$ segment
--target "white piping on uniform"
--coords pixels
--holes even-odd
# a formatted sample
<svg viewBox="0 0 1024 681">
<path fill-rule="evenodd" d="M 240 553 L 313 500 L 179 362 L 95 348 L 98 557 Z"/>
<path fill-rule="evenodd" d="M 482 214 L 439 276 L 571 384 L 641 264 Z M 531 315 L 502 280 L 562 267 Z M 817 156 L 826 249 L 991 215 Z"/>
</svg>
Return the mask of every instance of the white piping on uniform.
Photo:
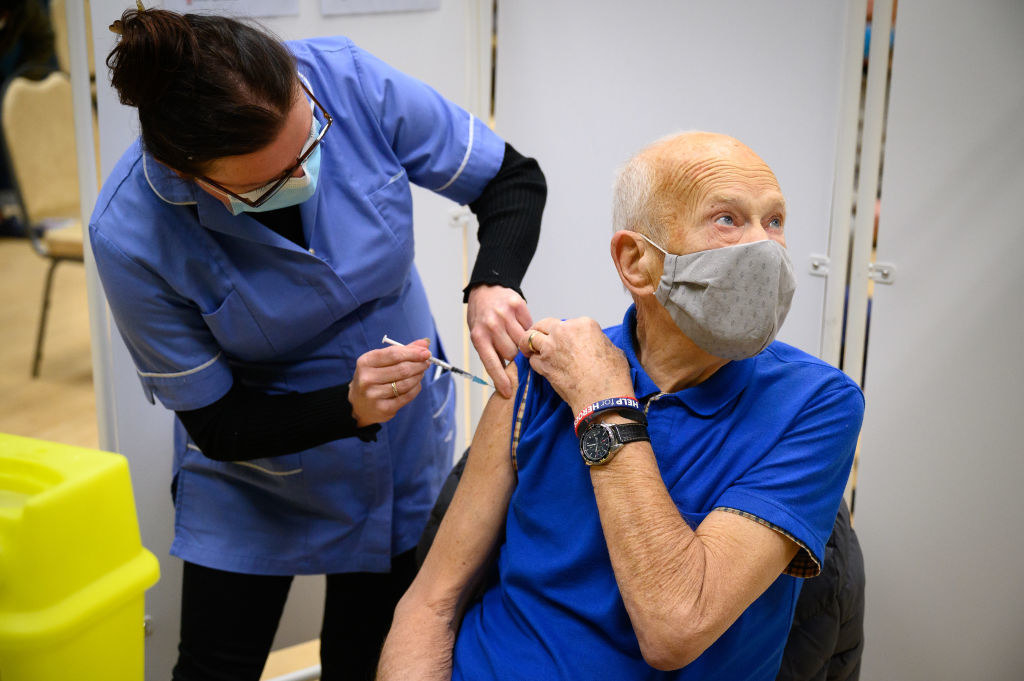
<svg viewBox="0 0 1024 681">
<path fill-rule="evenodd" d="M 142 160 L 144 172 L 147 182 L 155 194 L 162 200 L 167 203 L 174 205 L 196 205 L 197 201 L 174 202 L 165 197 L 156 189 L 151 180 L 148 171 L 147 156 L 144 151 L 142 154 Z"/>
<path fill-rule="evenodd" d="M 303 471 L 303 468 L 292 469 L 287 471 L 274 471 L 246 461 L 229 462 L 250 467 L 270 475 L 279 476 L 289 476 Z M 186 448 L 202 453 L 202 451 L 196 445 L 189 443 Z"/>
<path fill-rule="evenodd" d="M 439 192 L 445 190 L 455 182 L 459 177 L 468 163 L 472 150 L 474 138 L 474 115 L 470 113 L 469 118 L 469 130 L 467 148 L 461 164 L 455 173 L 448 182 L 434 191 Z"/>
<path fill-rule="evenodd" d="M 441 406 L 432 416 L 433 419 L 437 419 L 445 410 L 447 407 L 449 399 L 449 396 L 453 387 L 453 382 L 449 382 L 448 389 L 447 389 Z"/>
<path fill-rule="evenodd" d="M 300 468 L 284 471 L 274 471 L 246 461 L 235 461 L 237 465 L 247 466 L 255 469 L 267 474 L 277 476 L 289 476 L 295 474 L 300 473 L 304 470 Z"/>
<path fill-rule="evenodd" d="M 138 374 L 143 377 L 166 378 L 177 378 L 197 373 L 210 366 L 220 358 L 222 353 L 218 352 L 214 357 L 200 365 L 191 369 L 179 372 L 167 373 L 162 373 L 137 371 Z"/>
</svg>

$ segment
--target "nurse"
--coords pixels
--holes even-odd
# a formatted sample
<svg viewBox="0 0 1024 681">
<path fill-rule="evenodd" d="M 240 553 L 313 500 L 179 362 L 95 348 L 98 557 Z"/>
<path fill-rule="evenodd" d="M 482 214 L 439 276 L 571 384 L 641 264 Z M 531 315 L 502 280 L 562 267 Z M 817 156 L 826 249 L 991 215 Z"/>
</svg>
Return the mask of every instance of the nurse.
<svg viewBox="0 0 1024 681">
<path fill-rule="evenodd" d="M 546 190 L 541 170 L 462 109 L 339 36 L 283 43 L 233 18 L 138 9 L 110 26 L 121 38 L 106 60 L 122 103 L 138 108 L 141 133 L 106 180 L 89 225 L 93 253 L 114 318 L 136 365 L 146 396 L 177 412 L 174 471 L 175 536 L 170 553 L 184 559 L 181 644 L 173 679 L 258 679 L 268 653 L 291 580 L 295 574 L 326 574 L 327 590 L 321 637 L 322 679 L 370 679 L 394 606 L 414 574 L 413 550 L 451 459 L 454 435 L 452 378 L 425 362 L 429 354 L 444 355 L 415 265 L 410 182 L 471 207 L 479 219 L 480 252 L 465 294 L 473 340 L 500 392 L 511 394 L 501 366 L 532 321 L 518 288 L 535 249 Z M 410 343 L 407 347 L 379 347 L 383 334 Z"/>
</svg>

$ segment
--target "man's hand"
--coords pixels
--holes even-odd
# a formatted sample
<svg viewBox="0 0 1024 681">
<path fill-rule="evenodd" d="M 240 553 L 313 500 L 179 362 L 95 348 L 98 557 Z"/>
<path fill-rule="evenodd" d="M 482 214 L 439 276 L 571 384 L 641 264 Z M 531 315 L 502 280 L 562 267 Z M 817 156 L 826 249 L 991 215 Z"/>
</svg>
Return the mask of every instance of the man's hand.
<svg viewBox="0 0 1024 681">
<path fill-rule="evenodd" d="M 550 317 L 538 322 L 520 338 L 520 348 L 530 360 L 531 367 L 545 378 L 576 415 L 585 407 L 601 399 L 623 396 L 633 396 L 634 392 L 628 363 L 622 352 L 610 342 L 596 321 L 586 318 L 578 318 L 561 322 Z"/>
<path fill-rule="evenodd" d="M 352 406 L 352 415 L 359 427 L 388 421 L 403 407 L 413 400 L 420 393 L 422 377 L 431 364 L 427 361 L 430 355 L 428 339 L 424 338 L 404 346 L 394 346 L 368 351 L 358 358 L 355 372 L 349 385 L 348 399 Z"/>
<path fill-rule="evenodd" d="M 495 285 L 477 285 L 470 291 L 467 309 L 467 320 L 473 344 L 498 392 L 505 398 L 512 398 L 513 385 L 504 372 L 505 363 L 514 358 L 518 351 L 517 342 L 533 322 L 524 299 L 512 289 Z"/>
</svg>

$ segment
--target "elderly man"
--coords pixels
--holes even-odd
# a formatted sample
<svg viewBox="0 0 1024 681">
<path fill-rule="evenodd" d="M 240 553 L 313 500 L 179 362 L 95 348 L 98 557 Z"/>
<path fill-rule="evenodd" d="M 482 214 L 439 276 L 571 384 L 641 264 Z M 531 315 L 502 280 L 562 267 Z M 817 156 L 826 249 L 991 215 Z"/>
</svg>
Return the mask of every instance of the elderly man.
<svg viewBox="0 0 1024 681">
<path fill-rule="evenodd" d="M 381 680 L 488 679 L 687 679 L 774 680 L 803 578 L 817 574 L 853 457 L 864 406 L 859 387 L 831 366 L 773 339 L 788 309 L 795 282 L 784 244 L 785 203 L 775 176 L 762 159 L 735 139 L 710 133 L 685 133 L 655 143 L 626 164 L 617 181 L 611 254 L 621 280 L 634 300 L 621 325 L 602 332 L 593 320 L 542 320 L 521 340 L 522 355 L 508 368 L 519 389 L 512 401 L 495 394 L 482 416 L 462 480 L 420 573 L 398 606 L 378 671 Z M 469 603 L 476 582 L 488 578 L 483 598 Z M 486 574 L 497 549 L 497 572 Z"/>
</svg>

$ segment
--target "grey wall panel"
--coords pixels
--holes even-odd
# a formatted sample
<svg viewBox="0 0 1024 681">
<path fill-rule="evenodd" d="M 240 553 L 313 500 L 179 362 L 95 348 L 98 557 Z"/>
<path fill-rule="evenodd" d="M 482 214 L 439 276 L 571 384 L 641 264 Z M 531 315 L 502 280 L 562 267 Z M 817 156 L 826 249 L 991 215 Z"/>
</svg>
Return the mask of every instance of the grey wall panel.
<svg viewBox="0 0 1024 681">
<path fill-rule="evenodd" d="M 787 240 L 799 277 L 799 288 L 782 338 L 816 354 L 820 343 L 824 280 L 807 274 L 810 253 L 826 253 L 841 93 L 846 3 L 728 1 L 724 2 L 646 2 L 517 0 L 499 3 L 496 120 L 498 131 L 524 152 L 538 157 L 549 180 L 549 200 L 539 250 L 523 286 L 535 318 L 589 316 L 605 324 L 618 323 L 628 301 L 609 259 L 610 191 L 615 169 L 633 153 L 658 137 L 680 130 L 703 129 L 733 134 L 756 150 L 776 172 L 788 202 Z"/>
<path fill-rule="evenodd" d="M 866 367 L 866 413 L 857 490 L 856 523 L 867 564 L 867 640 L 862 677 L 865 681 L 957 679 L 1019 679 L 1024 665 L 1024 545 L 1015 532 L 1024 518 L 1020 481 L 1024 476 L 1024 447 L 1021 443 L 1024 371 L 1019 339 L 1024 335 L 1024 268 L 1021 263 L 1024 241 L 1019 215 L 1024 183 L 1024 4 L 1013 1 L 900 0 L 896 27 L 877 259 L 895 263 L 897 280 L 893 286 L 875 286 Z"/>
</svg>

